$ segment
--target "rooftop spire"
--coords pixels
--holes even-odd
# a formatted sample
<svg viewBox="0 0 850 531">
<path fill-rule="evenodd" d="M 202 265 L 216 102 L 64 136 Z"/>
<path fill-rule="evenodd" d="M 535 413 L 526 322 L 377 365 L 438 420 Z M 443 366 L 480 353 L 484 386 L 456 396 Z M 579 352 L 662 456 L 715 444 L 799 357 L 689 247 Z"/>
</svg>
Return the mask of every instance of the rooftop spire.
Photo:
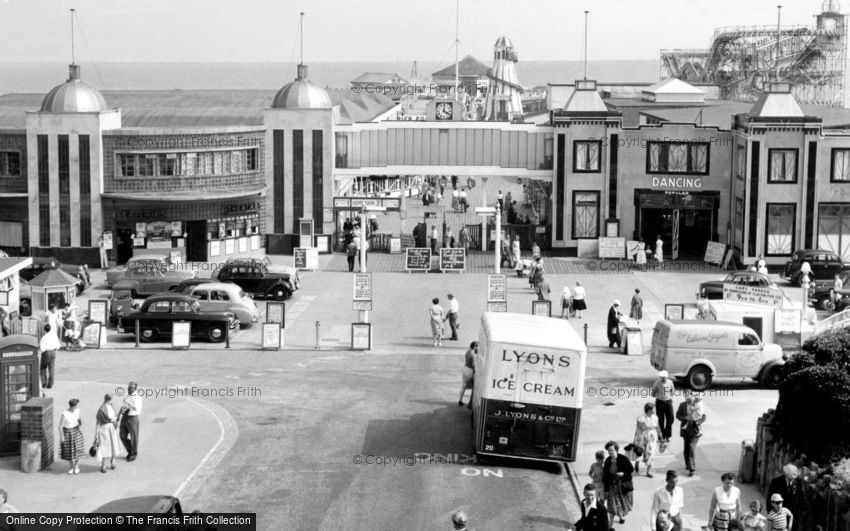
<svg viewBox="0 0 850 531">
<path fill-rule="evenodd" d="M 305 13 L 301 11 L 300 16 L 300 26 L 299 30 L 300 38 L 300 60 L 299 65 L 303 65 L 303 18 Z"/>
<path fill-rule="evenodd" d="M 70 11 L 71 33 L 71 42 L 72 60 L 72 64 L 76 64 L 75 57 L 75 44 L 74 25 L 74 21 L 75 9 L 71 7 Z"/>
</svg>

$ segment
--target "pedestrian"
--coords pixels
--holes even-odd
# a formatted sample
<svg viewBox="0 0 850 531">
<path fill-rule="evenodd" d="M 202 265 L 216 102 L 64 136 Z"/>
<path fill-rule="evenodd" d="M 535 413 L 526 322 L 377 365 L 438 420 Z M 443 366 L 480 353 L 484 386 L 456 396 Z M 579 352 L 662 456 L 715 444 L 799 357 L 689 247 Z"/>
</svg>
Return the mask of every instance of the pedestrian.
<svg viewBox="0 0 850 531">
<path fill-rule="evenodd" d="M 467 389 L 471 390 L 470 398 L 468 406 L 471 410 L 474 391 L 473 389 L 474 383 L 475 362 L 478 351 L 478 341 L 472 341 L 469 346 L 469 348 L 466 352 L 464 358 L 464 367 L 462 373 L 462 384 L 458 402 L 458 406 L 463 406 L 463 398 L 464 394 Z"/>
<path fill-rule="evenodd" d="M 806 503 L 805 488 L 803 483 L 799 476 L 799 470 L 794 464 L 788 463 L 783 468 L 783 474 L 776 477 L 771 480 L 767 491 L 767 498 L 768 506 L 770 508 L 771 496 L 778 493 L 782 498 L 784 507 L 792 513 L 797 521 L 799 528 L 805 528 L 804 523 L 806 512 Z"/>
<path fill-rule="evenodd" d="M 500 210 L 504 213 L 504 204 L 503 195 L 501 190 L 498 190 L 497 198 L 497 202 Z"/>
<path fill-rule="evenodd" d="M 361 241 L 357 230 L 355 234 L 356 252 L 357 254 L 359 271 L 362 272 L 364 271 L 366 264 L 369 247 L 369 241 Z M 361 248 L 363 250 L 361 253 Z"/>
<path fill-rule="evenodd" d="M 742 516 L 741 519 L 744 531 L 766 531 L 767 521 L 765 516 L 761 513 L 762 507 L 761 502 L 757 500 L 753 500 L 749 506 L 750 512 Z"/>
<path fill-rule="evenodd" d="M 468 255 L 470 244 L 470 237 L 469 232 L 465 224 L 460 230 L 458 239 L 460 246 L 464 249 L 464 253 Z"/>
<path fill-rule="evenodd" d="M 767 516 L 767 527 L 766 531 L 779 531 L 790 530 L 793 528 L 794 516 L 792 512 L 787 508 L 783 506 L 783 497 L 779 493 L 774 493 L 771 497 L 771 508 Z"/>
<path fill-rule="evenodd" d="M 61 341 L 62 337 L 63 321 L 60 310 L 57 307 L 56 303 L 52 302 L 48 304 L 48 310 L 45 315 L 46 323 L 49 324 L 54 335 Z"/>
<path fill-rule="evenodd" d="M 595 454 L 596 461 L 591 465 L 588 473 L 596 490 L 597 497 L 603 501 L 605 498 L 605 488 L 603 479 L 604 477 L 604 466 L 605 452 L 599 449 Z"/>
<path fill-rule="evenodd" d="M 97 244 L 99 249 L 100 269 L 108 269 L 108 264 L 107 255 L 105 243 L 103 235 L 99 236 Z"/>
<path fill-rule="evenodd" d="M 457 334 L 457 330 L 459 327 L 458 316 L 459 318 L 459 304 L 456 298 L 451 294 L 446 295 L 450 301 L 449 305 L 449 309 L 444 319 L 448 321 L 451 331 L 451 337 L 447 339 L 455 341 L 458 340 Z"/>
<path fill-rule="evenodd" d="M 732 472 L 728 472 L 721 475 L 722 485 L 714 489 L 710 504 L 708 522 L 714 531 L 728 530 L 730 520 L 737 520 L 739 516 L 743 514 L 742 503 L 740 497 L 740 490 L 734 486 L 735 476 Z"/>
<path fill-rule="evenodd" d="M 572 303 L 572 299 L 569 287 L 565 285 L 562 289 L 562 293 L 560 302 L 561 306 L 561 318 L 569 318 L 571 311 Z"/>
<path fill-rule="evenodd" d="M 536 293 L 539 301 L 550 300 L 550 296 L 551 290 L 549 284 L 541 274 L 540 279 L 537 283 Z"/>
<path fill-rule="evenodd" d="M 433 341 L 433 346 L 441 346 L 442 342 L 442 325 L 445 315 L 443 308 L 439 304 L 439 299 L 435 297 L 432 301 L 432 305 L 429 312 L 430 318 L 430 323 Z"/>
<path fill-rule="evenodd" d="M 541 253 L 540 248 L 536 240 L 533 242 L 532 249 L 532 258 L 534 259 L 539 258 L 541 257 Z"/>
<path fill-rule="evenodd" d="M 635 464 L 634 469 L 635 473 L 639 473 L 641 457 L 646 467 L 646 476 L 652 478 L 651 470 L 653 459 L 657 451 L 659 436 L 658 419 L 655 413 L 655 407 L 653 402 L 647 402 L 644 407 L 644 414 L 637 417 L 636 422 L 636 429 L 632 445 L 633 448 L 641 450 L 643 452 L 633 452 L 630 457 L 635 460 Z"/>
<path fill-rule="evenodd" d="M 347 250 L 347 255 L 348 271 L 353 272 L 354 265 L 355 261 L 355 258 L 357 254 L 357 247 L 358 247 L 356 243 L 352 241 L 348 243 L 346 250 Z"/>
<path fill-rule="evenodd" d="M 468 210 L 468 204 L 469 206 L 467 193 L 463 187 L 460 192 L 459 201 L 463 211 L 465 214 Z"/>
<path fill-rule="evenodd" d="M 520 245 L 520 240 L 519 235 L 515 235 L 514 239 L 511 244 L 511 251 L 514 265 L 520 276 L 522 276 L 522 265 Z"/>
<path fill-rule="evenodd" d="M 65 344 L 66 348 L 71 340 L 73 339 L 77 320 L 76 313 L 76 305 L 71 305 L 70 303 L 66 302 L 61 313 L 62 325 L 63 331 L 61 339 Z"/>
<path fill-rule="evenodd" d="M 620 349 L 621 345 L 620 322 L 622 314 L 620 311 L 620 304 L 619 300 L 615 300 L 609 310 L 607 320 L 607 335 L 609 343 L 609 348 L 614 348 L 615 346 Z"/>
<path fill-rule="evenodd" d="M 843 289 L 843 282 L 840 275 L 836 274 L 834 278 L 833 288 L 830 294 L 832 309 L 835 310 L 838 301 L 841 297 L 839 290 Z"/>
<path fill-rule="evenodd" d="M 0 307 L 0 337 L 4 337 L 10 335 L 10 333 L 7 322 L 7 313 L 4 308 Z"/>
<path fill-rule="evenodd" d="M 468 519 L 465 513 L 461 511 L 458 511 L 452 514 L 451 518 L 453 525 L 454 531 L 467 531 Z"/>
<path fill-rule="evenodd" d="M 607 511 L 604 503 L 597 493 L 596 487 L 593 483 L 589 483 L 583 488 L 584 498 L 580 504 L 581 518 L 569 528 L 576 531 L 608 531 L 608 520 Z"/>
<path fill-rule="evenodd" d="M 582 314 L 581 312 L 587 309 L 585 298 L 586 294 L 585 290 L 582 286 L 580 281 L 576 281 L 576 286 L 573 290 L 572 303 L 572 307 L 576 314 L 577 318 L 582 319 Z"/>
<path fill-rule="evenodd" d="M 636 288 L 630 304 L 630 311 L 629 318 L 636 320 L 638 324 L 642 318 L 643 301 L 640 295 L 640 289 Z"/>
<path fill-rule="evenodd" d="M 455 189 L 454 189 L 452 193 L 452 200 L 451 205 L 453 210 L 458 211 L 460 208 L 460 194 L 459 190 Z"/>
<path fill-rule="evenodd" d="M 764 260 L 759 260 L 759 265 L 757 269 L 758 272 L 765 275 L 768 275 L 769 273 L 765 263 Z"/>
<path fill-rule="evenodd" d="M 651 509 L 651 522 L 655 522 L 659 513 L 666 512 L 669 520 L 673 525 L 668 528 L 676 531 L 681 531 L 682 526 L 681 511 L 683 507 L 683 489 L 677 485 L 678 475 L 675 470 L 667 470 L 665 478 L 665 485 L 655 491 L 653 497 Z"/>
<path fill-rule="evenodd" d="M 444 231 L 442 244 L 442 248 L 450 248 L 454 246 L 450 244 L 452 238 L 450 228 L 446 226 Z"/>
<path fill-rule="evenodd" d="M 123 402 L 120 414 L 120 439 L 128 454 L 126 460 L 130 462 L 134 461 L 137 457 L 139 448 L 140 416 L 143 405 L 141 396 L 137 392 L 138 384 L 132 380 L 127 387 L 127 395 Z"/>
<path fill-rule="evenodd" d="M 4 489 L 0 489 L 0 514 L 15 513 L 20 513 L 15 507 L 8 503 L 8 493 Z"/>
<path fill-rule="evenodd" d="M 457 175 L 452 175 L 451 177 L 451 181 L 453 190 L 457 188 L 457 185 L 458 179 Z"/>
<path fill-rule="evenodd" d="M 87 264 L 83 264 L 82 266 L 83 270 L 83 273 L 87 287 L 91 286 L 91 278 L 88 266 Z"/>
<path fill-rule="evenodd" d="M 532 261 L 532 266 L 531 271 L 529 277 L 529 284 L 531 288 L 536 290 L 538 283 L 542 280 L 544 273 L 542 258 L 538 257 Z"/>
<path fill-rule="evenodd" d="M 645 242 L 641 238 L 637 245 L 637 251 L 635 255 L 635 260 L 636 264 L 640 265 L 644 265 L 647 263 L 646 246 Z"/>
<path fill-rule="evenodd" d="M 116 470 L 115 460 L 120 452 L 120 442 L 117 428 L 118 422 L 117 416 L 111 403 L 113 398 L 113 394 L 107 393 L 104 398 L 104 402 L 98 410 L 96 416 L 96 423 L 97 427 L 96 436 L 96 453 L 95 457 L 101 464 L 100 472 L 107 473 L 106 464 L 107 458 L 110 462 L 109 470 Z"/>
<path fill-rule="evenodd" d="M 684 456 L 685 464 L 690 476 L 694 476 L 695 466 L 695 455 L 696 447 L 702 434 L 702 425 L 706 419 L 706 415 L 703 413 L 701 405 L 701 397 L 695 397 L 688 389 L 684 390 L 685 400 L 678 407 L 676 414 L 676 418 L 681 422 L 680 427 L 680 434 L 684 442 Z"/>
<path fill-rule="evenodd" d="M 674 414 L 673 397 L 675 393 L 675 387 L 666 370 L 663 370 L 658 373 L 658 378 L 653 384 L 651 390 L 651 396 L 655 398 L 655 407 L 659 422 L 659 427 L 661 435 L 661 442 L 665 444 L 670 442 L 674 420 Z"/>
<path fill-rule="evenodd" d="M 620 525 L 625 523 L 625 517 L 631 510 L 633 506 L 633 494 L 634 488 L 632 480 L 633 467 L 628 457 L 619 453 L 619 445 L 614 441 L 609 441 L 605 446 L 608 456 L 604 463 L 604 476 L 603 480 L 605 485 L 607 506 L 610 520 L 609 528 L 613 528 L 614 519 L 618 517 Z"/>
<path fill-rule="evenodd" d="M 437 249 L 439 234 L 435 225 L 432 225 L 431 234 L 431 240 L 430 245 L 432 254 L 435 255 L 437 254 Z"/>
<path fill-rule="evenodd" d="M 82 423 L 78 408 L 79 400 L 75 398 L 69 399 L 69 408 L 63 412 L 60 418 L 59 428 L 60 438 L 60 459 L 69 461 L 70 467 L 67 474 L 79 474 L 79 468 L 78 463 L 80 458 L 84 456 L 86 451 L 84 439 L 82 433 L 79 429 Z"/>
<path fill-rule="evenodd" d="M 44 332 L 39 343 L 39 350 L 41 354 L 40 367 L 40 376 L 42 389 L 49 389 L 53 386 L 55 375 L 55 363 L 56 353 L 61 347 L 60 343 L 57 337 L 53 332 L 50 324 L 45 324 L 43 328 Z"/>
<path fill-rule="evenodd" d="M 658 264 L 663 264 L 663 241 L 660 235 L 658 235 L 656 241 L 655 254 L 656 260 Z"/>
<path fill-rule="evenodd" d="M 654 531 L 673 531 L 675 527 L 672 521 L 668 512 L 664 510 L 662 510 L 657 513 L 655 518 L 652 522 L 652 527 L 650 528 Z"/>
</svg>

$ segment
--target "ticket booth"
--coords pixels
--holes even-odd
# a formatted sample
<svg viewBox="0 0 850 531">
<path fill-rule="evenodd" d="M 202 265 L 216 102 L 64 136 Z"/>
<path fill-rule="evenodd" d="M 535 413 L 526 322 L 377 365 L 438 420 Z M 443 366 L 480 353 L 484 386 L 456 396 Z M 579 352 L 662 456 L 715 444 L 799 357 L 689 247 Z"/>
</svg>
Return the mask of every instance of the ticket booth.
<svg viewBox="0 0 850 531">
<path fill-rule="evenodd" d="M 0 338 L 0 456 L 18 455 L 20 451 L 21 435 L 21 407 L 30 398 L 39 396 L 39 383 L 38 342 L 34 337 L 22 335 L 14 335 Z"/>
</svg>

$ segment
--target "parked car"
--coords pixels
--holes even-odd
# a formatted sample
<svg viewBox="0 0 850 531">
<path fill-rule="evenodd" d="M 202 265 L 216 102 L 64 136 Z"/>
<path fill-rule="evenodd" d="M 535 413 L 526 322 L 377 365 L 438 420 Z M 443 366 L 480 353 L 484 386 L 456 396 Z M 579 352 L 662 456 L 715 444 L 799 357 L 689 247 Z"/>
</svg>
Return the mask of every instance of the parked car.
<svg viewBox="0 0 850 531">
<path fill-rule="evenodd" d="M 810 281 L 820 280 L 827 281 L 832 281 L 835 275 L 843 273 L 848 268 L 843 262 L 840 256 L 832 251 L 820 250 L 799 250 L 794 252 L 790 260 L 786 262 L 783 272 L 782 277 L 786 279 L 793 284 L 800 285 L 802 276 L 800 269 L 804 261 L 808 262 L 811 267 Z"/>
<path fill-rule="evenodd" d="M 80 273 L 81 266 L 77 265 L 73 265 L 63 264 L 53 257 L 32 257 L 32 264 L 24 268 L 19 271 L 19 277 L 28 282 L 47 270 L 54 269 L 58 269 L 78 279 L 77 286 L 77 293 L 78 295 L 84 292 L 86 288 L 86 282 Z"/>
<path fill-rule="evenodd" d="M 172 332 L 172 324 L 176 321 L 188 321 L 192 323 L 191 330 L 192 337 L 205 338 L 213 342 L 220 342 L 225 340 L 226 331 L 229 327 L 231 337 L 235 335 L 240 325 L 238 318 L 231 312 L 203 312 L 200 307 L 199 301 L 187 295 L 177 294 L 162 294 L 149 297 L 137 311 L 133 311 L 122 320 L 122 327 L 118 328 L 118 333 L 134 333 L 135 323 L 139 321 L 140 331 L 140 340 L 146 342 L 153 342 L 162 337 L 170 337 Z"/>
<path fill-rule="evenodd" d="M 755 331 L 745 325 L 728 321 L 700 320 L 688 320 L 676 321 L 660 320 L 654 326 L 651 348 L 650 362 L 655 369 L 668 371 L 670 376 L 685 382 L 692 390 L 703 391 L 710 387 L 714 378 L 751 378 L 761 383 L 764 387 L 776 388 L 781 380 L 781 369 L 785 362 L 781 346 L 770 343 L 762 343 Z"/>
<path fill-rule="evenodd" d="M 830 295 L 833 290 L 834 284 L 834 277 L 826 280 L 812 282 L 810 289 L 809 300 L 818 308 L 822 310 L 828 310 L 832 309 Z M 838 290 L 837 294 L 839 301 L 850 296 L 850 271 L 846 271 L 840 274 L 841 279 L 844 287 Z"/>
<path fill-rule="evenodd" d="M 209 282 L 193 286 L 190 290 L 189 295 L 199 300 L 201 311 L 208 311 L 231 312 L 236 315 L 243 326 L 250 326 L 259 321 L 259 310 L 253 299 L 245 294 L 239 286 L 233 283 Z"/>
<path fill-rule="evenodd" d="M 289 274 L 271 272 L 265 264 L 258 260 L 244 261 L 237 260 L 225 264 L 216 272 L 216 279 L 222 282 L 233 282 L 242 288 L 245 292 L 258 297 L 266 297 L 281 301 L 285 300 L 291 297 L 295 290 Z"/>
<path fill-rule="evenodd" d="M 194 278 L 198 271 L 179 271 L 161 267 L 157 264 L 147 263 L 139 263 L 135 267 L 128 269 L 113 283 L 112 287 L 120 286 L 124 289 L 130 289 L 136 297 L 145 297 L 157 293 L 172 291 L 184 280 Z"/>
<path fill-rule="evenodd" d="M 107 281 L 107 285 L 111 288 L 113 284 L 120 279 L 127 270 L 159 268 L 166 271 L 178 269 L 170 261 L 166 255 L 152 254 L 131 257 L 124 265 L 119 265 L 108 269 L 106 273 Z M 197 276 L 195 271 L 192 276 L 187 278 L 191 278 Z"/>
<path fill-rule="evenodd" d="M 189 279 L 185 279 L 178 284 L 172 288 L 168 288 L 170 292 L 188 294 L 195 286 L 206 283 L 218 282 L 214 279 L 210 278 L 193 278 Z"/>
<path fill-rule="evenodd" d="M 109 322 L 113 325 L 117 325 L 120 316 L 125 316 L 134 311 L 133 307 L 134 301 L 133 293 L 130 286 L 122 287 L 120 281 L 113 286 L 109 299 Z"/>
<path fill-rule="evenodd" d="M 184 523 L 184 516 L 189 516 L 183 512 L 180 502 L 177 498 L 166 495 L 148 495 L 117 499 L 103 505 L 94 510 L 91 514 L 148 514 L 157 516 L 134 528 L 144 531 L 188 531 L 211 530 L 215 528 L 206 523 L 198 525 L 188 525 Z M 103 529 L 103 524 L 88 524 L 81 524 L 76 527 L 76 531 L 92 531 Z M 202 523 L 206 521 L 203 514 L 194 510 L 193 515 L 200 516 Z"/>
<path fill-rule="evenodd" d="M 767 275 L 758 272 L 742 271 L 736 271 L 728 274 L 723 280 L 709 281 L 701 283 L 697 295 L 697 299 L 703 299 L 718 300 L 723 298 L 723 284 L 728 283 L 756 287 L 777 287 Z"/>
<path fill-rule="evenodd" d="M 300 289 L 300 274 L 296 268 L 289 266 L 273 264 L 267 255 L 260 258 L 254 258 L 232 257 L 228 258 L 225 263 L 226 264 L 240 263 L 244 265 L 255 265 L 259 263 L 263 264 L 270 272 L 289 275 L 290 281 L 295 291 L 296 290 Z"/>
</svg>

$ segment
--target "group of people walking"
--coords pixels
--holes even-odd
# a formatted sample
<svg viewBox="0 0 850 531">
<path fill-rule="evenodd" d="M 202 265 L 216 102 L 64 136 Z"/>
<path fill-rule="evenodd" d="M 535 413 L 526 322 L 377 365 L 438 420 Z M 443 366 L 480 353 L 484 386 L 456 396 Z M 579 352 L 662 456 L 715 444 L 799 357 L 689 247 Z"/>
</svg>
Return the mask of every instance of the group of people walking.
<svg viewBox="0 0 850 531">
<path fill-rule="evenodd" d="M 116 469 L 115 459 L 120 455 L 122 444 L 126 451 L 128 463 L 134 461 L 138 455 L 139 441 L 139 416 L 142 410 L 142 398 L 138 395 L 136 382 L 130 382 L 127 387 L 127 395 L 117 413 L 112 404 L 113 394 L 107 393 L 95 416 L 95 429 L 92 446 L 87 452 L 98 461 L 102 473 Z M 71 398 L 67 409 L 61 413 L 59 425 L 60 458 L 69 462 L 68 474 L 80 474 L 79 461 L 87 453 L 85 439 L 81 430 L 83 422 L 79 409 L 80 399 Z"/>
</svg>

